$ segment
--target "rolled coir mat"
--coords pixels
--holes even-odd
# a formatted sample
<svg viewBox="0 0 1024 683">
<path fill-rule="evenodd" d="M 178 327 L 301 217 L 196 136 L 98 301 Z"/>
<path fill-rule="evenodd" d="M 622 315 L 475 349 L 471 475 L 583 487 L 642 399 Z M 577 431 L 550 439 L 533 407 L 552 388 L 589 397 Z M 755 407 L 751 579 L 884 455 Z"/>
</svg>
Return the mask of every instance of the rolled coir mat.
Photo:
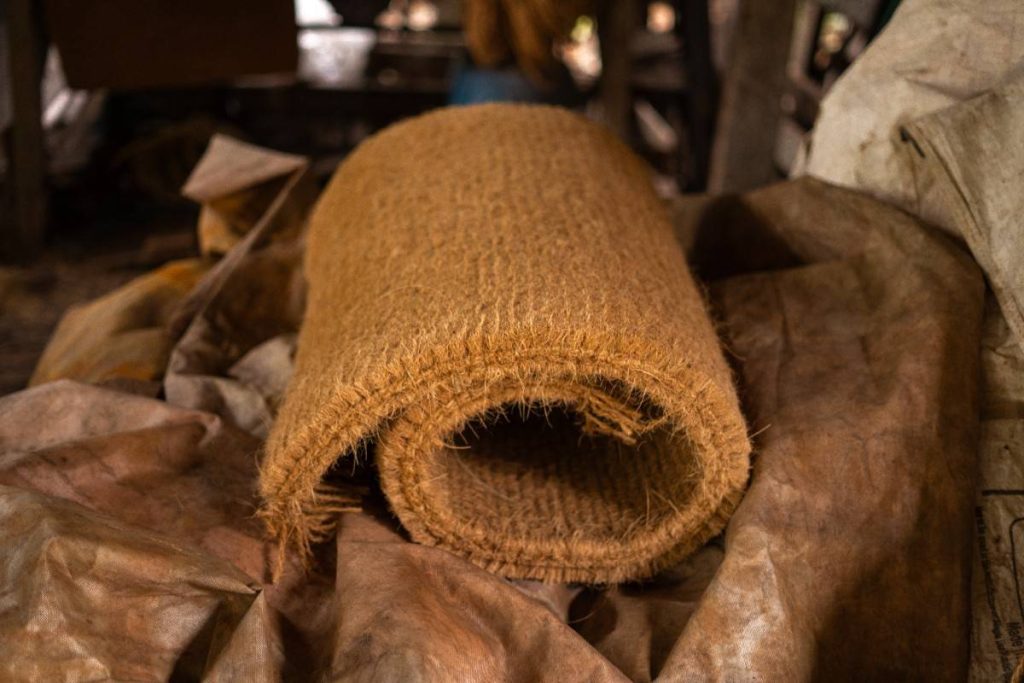
<svg viewBox="0 0 1024 683">
<path fill-rule="evenodd" d="M 647 577 L 696 549 L 721 530 L 740 498 L 748 476 L 750 445 L 730 374 L 702 299 L 643 163 L 600 126 L 556 107 L 485 105 L 437 111 L 400 123 L 367 140 L 341 165 L 313 213 L 307 247 L 308 304 L 298 343 L 295 373 L 268 442 L 261 475 L 264 520 L 283 544 L 304 549 L 329 532 L 333 501 L 320 482 L 338 460 L 373 454 L 388 503 L 413 540 L 449 550 L 503 576 L 551 581 L 612 582 Z"/>
</svg>

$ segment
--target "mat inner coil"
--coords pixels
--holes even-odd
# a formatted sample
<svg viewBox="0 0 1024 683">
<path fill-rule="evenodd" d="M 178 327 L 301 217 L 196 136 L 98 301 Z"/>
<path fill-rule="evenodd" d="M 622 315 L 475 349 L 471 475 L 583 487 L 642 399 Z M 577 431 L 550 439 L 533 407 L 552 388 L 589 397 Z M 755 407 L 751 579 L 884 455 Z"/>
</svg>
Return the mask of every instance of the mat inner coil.
<svg viewBox="0 0 1024 683">
<path fill-rule="evenodd" d="M 611 434 L 591 431 L 584 416 L 566 405 L 509 405 L 469 422 L 451 438 L 451 444 L 426 456 L 423 469 L 427 481 L 448 478 L 448 485 L 437 489 L 439 506 L 463 524 L 477 527 L 482 532 L 509 527 L 513 519 L 524 543 L 541 544 L 553 535 L 605 544 L 621 543 L 639 528 L 651 529 L 663 524 L 677 506 L 684 505 L 700 476 L 700 464 L 685 446 L 685 437 L 661 426 L 643 435 L 631 446 Z"/>
</svg>

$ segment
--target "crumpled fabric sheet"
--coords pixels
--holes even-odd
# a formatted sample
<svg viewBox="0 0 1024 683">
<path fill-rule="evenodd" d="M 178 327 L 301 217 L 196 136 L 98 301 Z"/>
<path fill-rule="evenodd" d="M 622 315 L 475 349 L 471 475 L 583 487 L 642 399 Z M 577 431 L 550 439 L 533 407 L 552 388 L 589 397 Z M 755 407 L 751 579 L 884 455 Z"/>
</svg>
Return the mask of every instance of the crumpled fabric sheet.
<svg viewBox="0 0 1024 683">
<path fill-rule="evenodd" d="M 984 318 L 982 344 L 983 384 L 981 439 L 979 450 L 980 475 L 975 508 L 976 557 L 972 577 L 973 620 L 970 681 L 1010 680 L 1013 675 L 1020 675 L 1024 656 L 1024 615 L 1022 611 L 1021 574 L 1024 570 L 1024 496 L 1024 356 L 1018 338 L 1011 332 L 994 299 L 989 297 Z"/>
<path fill-rule="evenodd" d="M 976 558 L 973 573 L 973 612 L 971 681 L 1007 680 L 1024 672 L 1024 597 L 1020 588 L 1024 571 L 1024 493 L 1024 231 L 1021 180 L 1024 176 L 1024 41 L 1024 5 L 1014 0 L 979 3 L 968 0 L 905 1 L 882 33 L 825 97 L 802 171 L 895 203 L 961 239 L 984 271 L 993 294 L 984 316 L 982 434 L 979 455 L 981 476 L 976 497 Z"/>
<path fill-rule="evenodd" d="M 308 160 L 304 157 L 258 147 L 222 134 L 217 134 L 212 137 L 204 154 L 180 191 L 184 196 L 200 204 L 201 208 L 197 231 L 200 251 L 204 255 L 223 255 L 243 239 L 266 216 L 286 185 L 307 168 Z"/>
<path fill-rule="evenodd" d="M 1024 571 L 1024 539 L 1020 522 L 1024 517 L 1024 254 L 1024 205 L 1019 187 L 1024 174 L 1024 78 L 1016 78 L 1001 87 L 947 109 L 916 119 L 903 127 L 917 184 L 930 199 L 928 208 L 959 233 L 986 274 L 992 294 L 985 316 L 983 340 L 983 379 L 985 398 L 982 408 L 981 474 L 976 503 L 977 557 L 974 572 L 974 619 L 971 679 L 981 681 L 1005 679 L 1024 671 L 1024 612 L 1022 608 L 1021 575 Z"/>
<path fill-rule="evenodd" d="M 803 156 L 794 168 L 793 175 L 811 175 L 834 184 L 857 189 L 901 207 L 945 228 L 950 224 L 932 210 L 934 201 L 917 185 L 900 131 L 901 125 L 982 94 L 1024 74 L 1024 6 L 1017 0 L 903 0 L 885 28 L 837 81 L 825 97 Z"/>
<path fill-rule="evenodd" d="M 723 562 L 666 666 L 700 679 L 713 670 L 724 681 L 757 674 L 769 680 L 846 679 L 963 679 L 967 657 L 970 502 L 975 473 L 978 333 L 982 282 L 969 258 L 907 216 L 867 198 L 806 180 L 754 192 L 742 202 L 714 199 L 701 215 L 694 256 L 714 264 L 704 270 L 741 370 L 751 424 L 762 432 L 750 490 L 727 531 Z"/>
<path fill-rule="evenodd" d="M 35 385 L 58 379 L 75 379 L 96 384 L 107 382 L 144 389 L 162 379 L 174 341 L 168 333 L 167 324 L 179 304 L 192 291 L 212 264 L 205 259 L 185 259 L 169 263 L 149 273 L 134 279 L 118 289 L 85 305 L 73 307 L 63 315 L 32 375 L 29 385 Z"/>
<path fill-rule="evenodd" d="M 70 381 L 49 383 L 0 399 L 0 615 L 0 658 L 4 680 L 290 680 L 387 681 L 963 680 L 968 666 L 970 570 L 978 424 L 978 361 L 983 285 L 978 269 L 962 250 L 912 217 L 861 195 L 802 179 L 739 197 L 685 198 L 675 207 L 679 234 L 706 282 L 736 369 L 757 449 L 750 488 L 723 536 L 648 583 L 601 587 L 509 582 L 443 551 L 410 543 L 386 510 L 367 462 L 329 475 L 366 490 L 362 512 L 340 514 L 335 540 L 317 548 L 314 565 L 305 573 L 291 557 L 279 581 L 270 581 L 273 550 L 253 516 L 261 434 L 234 421 L 239 412 L 230 392 L 180 394 L 176 404 Z M 214 342 L 231 353 L 193 375 L 209 382 L 224 378 L 270 397 L 290 362 L 285 319 L 249 337 L 244 326 L 209 326 L 195 349 L 182 335 L 175 353 L 203 357 Z M 217 291 L 225 294 L 275 240 L 269 239 L 224 257 Z M 203 296 L 200 315 L 216 321 L 222 309 L 245 310 L 232 296 Z"/>
<path fill-rule="evenodd" d="M 902 127 L 902 135 L 908 142 L 905 149 L 913 165 L 913 175 L 921 196 L 929 197 L 929 213 L 937 217 L 941 224 L 953 226 L 984 270 L 1005 318 L 1024 348 L 1024 193 L 1020 192 L 1024 175 L 1024 73 L 1023 69 L 1021 74 L 1000 87 L 946 109 L 918 118 Z"/>
<path fill-rule="evenodd" d="M 250 680 L 270 680 L 266 646 L 273 636 L 263 593 L 240 570 L 222 561 L 69 502 L 4 485 L 0 490 L 0 537 L 5 547 L 18 549 L 4 562 L 4 602 L 18 607 L 5 610 L 0 622 L 5 638 L 0 673 L 4 680 L 122 680 L 159 681 L 174 678 L 195 680 L 206 671 L 208 680 L 218 680 L 225 672 L 234 681 L 242 674 Z"/>
<path fill-rule="evenodd" d="M 1024 461 L 1024 196 L 1019 190 L 1024 173 L 1024 76 L 1017 76 L 1001 86 L 976 97 L 909 122 L 902 129 L 918 195 L 927 199 L 922 205 L 944 225 L 950 225 L 961 236 L 986 274 L 992 294 L 985 316 L 983 339 L 983 363 L 985 398 L 982 408 L 981 474 L 976 505 L 977 557 L 974 572 L 974 619 L 971 679 L 981 681 L 1004 679 L 1024 673 L 1024 610 L 1022 606 L 1021 575 L 1024 571 Z"/>
<path fill-rule="evenodd" d="M 171 351 L 164 379 L 165 396 L 170 403 L 215 412 L 262 438 L 266 437 L 290 374 L 295 335 L 303 315 L 306 285 L 300 268 L 305 220 L 317 193 L 306 159 L 256 147 L 222 136 L 215 136 L 182 191 L 185 195 L 203 204 L 198 227 L 201 239 L 213 215 L 223 224 L 234 226 L 227 254 L 178 308 L 168 325 L 170 336 L 177 342 Z"/>
</svg>

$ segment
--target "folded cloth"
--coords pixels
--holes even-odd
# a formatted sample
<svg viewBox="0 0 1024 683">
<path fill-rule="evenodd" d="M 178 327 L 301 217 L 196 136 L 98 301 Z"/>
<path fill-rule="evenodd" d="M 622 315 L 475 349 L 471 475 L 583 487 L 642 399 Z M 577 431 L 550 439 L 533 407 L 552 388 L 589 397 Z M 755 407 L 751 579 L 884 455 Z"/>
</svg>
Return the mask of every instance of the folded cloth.
<svg viewBox="0 0 1024 683">
<path fill-rule="evenodd" d="M 608 132 L 563 109 L 521 105 L 487 105 L 434 112 L 396 125 L 363 143 L 341 166 L 313 213 L 307 245 L 308 304 L 298 343 L 296 370 L 268 441 L 261 474 L 262 516 L 283 544 L 305 548 L 330 533 L 335 501 L 320 482 L 338 460 L 374 452 L 381 485 L 394 513 L 416 541 L 445 548 L 501 575 L 550 581 L 614 582 L 646 577 L 700 547 L 721 530 L 740 498 L 748 476 L 750 446 L 731 376 L 708 315 L 645 166 Z"/>
</svg>

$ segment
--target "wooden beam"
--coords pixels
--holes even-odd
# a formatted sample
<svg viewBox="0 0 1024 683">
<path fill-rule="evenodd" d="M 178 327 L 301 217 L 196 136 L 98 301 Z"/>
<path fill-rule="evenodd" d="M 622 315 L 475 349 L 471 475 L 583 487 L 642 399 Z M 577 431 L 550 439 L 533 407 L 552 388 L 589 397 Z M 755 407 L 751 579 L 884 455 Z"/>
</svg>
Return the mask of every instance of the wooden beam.
<svg viewBox="0 0 1024 683">
<path fill-rule="evenodd" d="M 602 73 L 599 88 L 599 96 L 606 124 L 622 138 L 628 140 L 630 135 L 632 116 L 631 69 L 631 48 L 637 20 L 636 0 L 614 0 L 599 4 L 598 26 L 602 65 Z"/>
<path fill-rule="evenodd" d="M 788 79 L 786 69 L 790 51 L 797 0 L 740 0 L 737 30 L 725 81 L 717 124 L 717 131 L 711 156 L 711 167 L 708 188 L 711 193 L 742 192 L 773 182 L 779 178 L 774 161 L 776 135 L 782 114 L 781 100 L 787 89 Z"/>
<path fill-rule="evenodd" d="M 45 158 L 40 89 L 45 55 L 40 6 L 31 0 L 6 0 L 6 11 L 10 98 L 12 105 L 12 124 L 5 141 L 8 152 L 8 175 L 6 185 L 5 209 L 0 234 L 0 254 L 7 260 L 27 260 L 38 254 L 42 247 L 46 221 Z"/>
<path fill-rule="evenodd" d="M 715 110 L 717 103 L 717 84 L 711 57 L 710 28 L 708 9 L 708 0 L 682 0 L 681 13 L 681 23 L 687 84 L 685 106 L 692 160 L 684 191 L 703 191 L 706 187 L 708 176 L 714 127 Z"/>
</svg>

